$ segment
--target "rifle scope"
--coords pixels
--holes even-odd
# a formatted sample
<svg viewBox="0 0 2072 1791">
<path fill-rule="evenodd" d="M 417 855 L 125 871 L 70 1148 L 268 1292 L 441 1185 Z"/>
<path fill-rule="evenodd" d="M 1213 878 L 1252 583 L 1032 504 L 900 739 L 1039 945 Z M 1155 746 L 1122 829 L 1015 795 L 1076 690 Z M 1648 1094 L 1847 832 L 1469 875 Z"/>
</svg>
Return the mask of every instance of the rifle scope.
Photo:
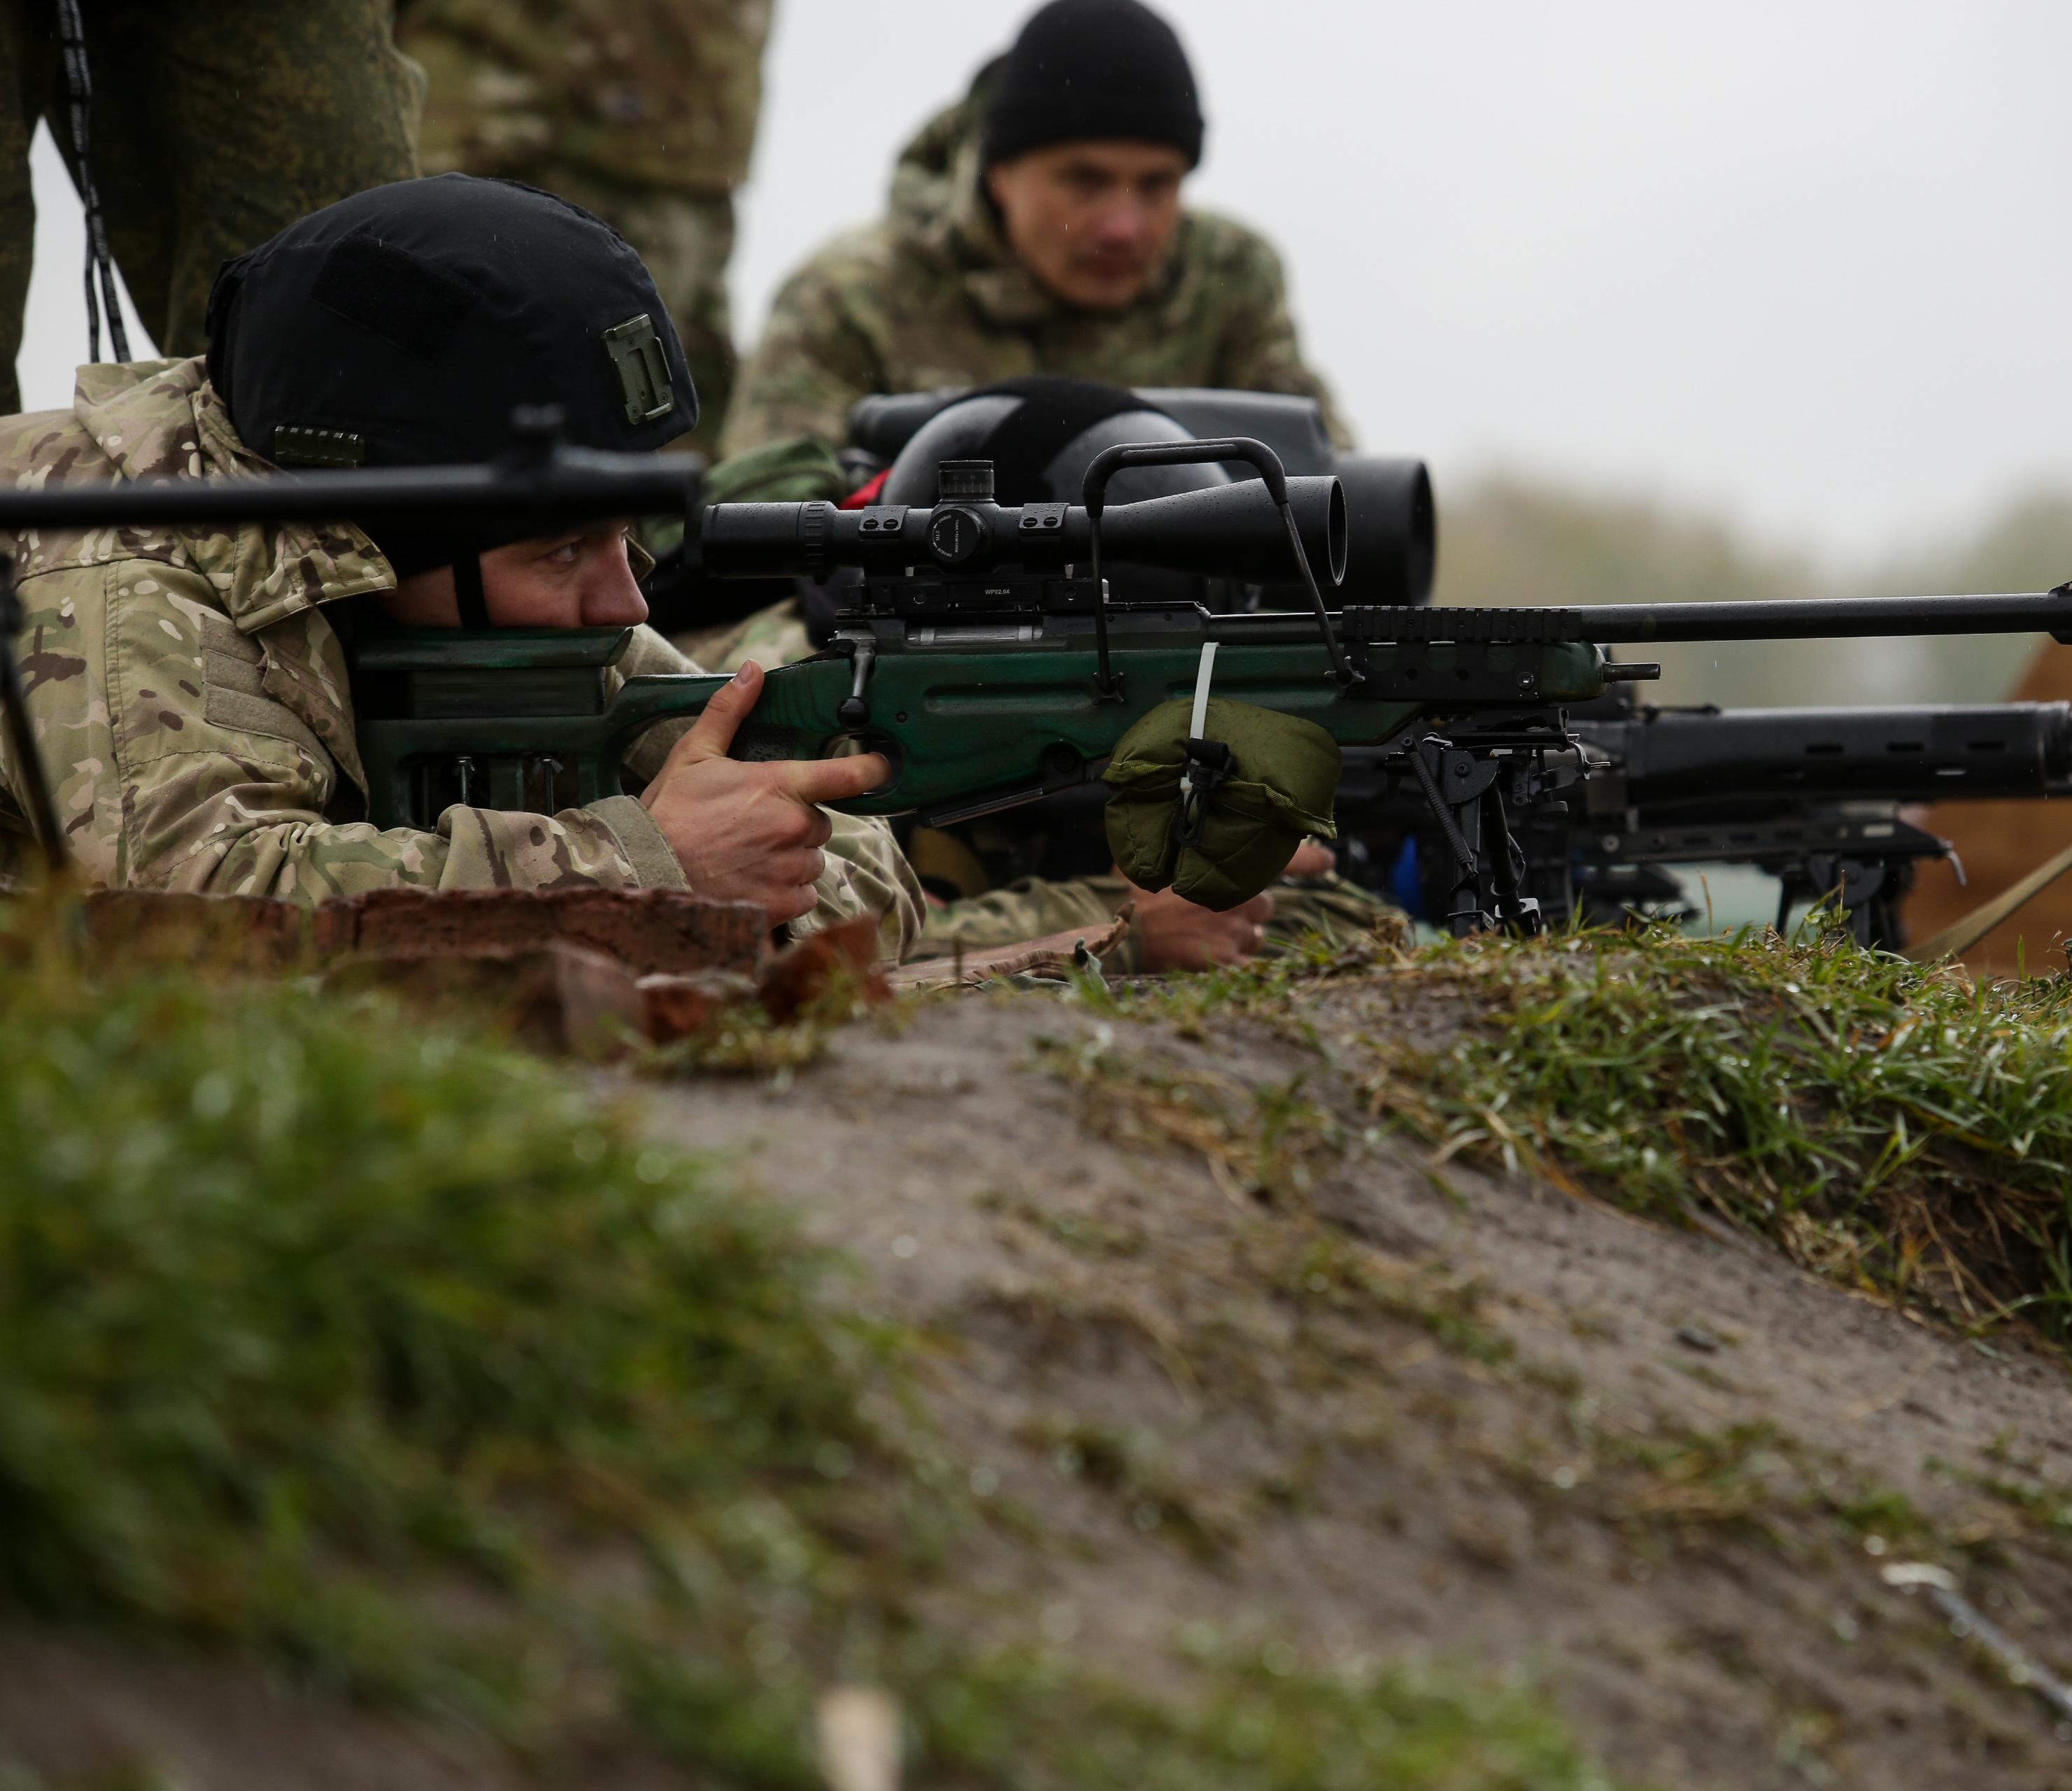
<svg viewBox="0 0 2072 1791">
<path fill-rule="evenodd" d="M 945 462 L 942 496 L 935 506 L 879 505 L 849 512 L 827 503 L 729 503 L 707 508 L 703 530 L 704 570 L 716 577 L 825 576 L 839 566 L 888 575 L 919 568 L 980 578 L 1009 566 L 1040 573 L 1087 563 L 1092 547 L 1092 523 L 1084 506 L 1050 503 L 1002 507 L 993 500 L 990 462 Z M 1249 481 L 1108 507 L 1100 516 L 1100 544 L 1105 558 L 1208 576 L 1261 582 L 1288 580 L 1294 571 L 1285 525 L 1265 483 Z M 1287 479 L 1286 488 L 1305 550 L 1322 583 L 1338 584 L 1346 564 L 1347 521 L 1344 494 L 1336 477 L 1314 476 Z"/>
</svg>

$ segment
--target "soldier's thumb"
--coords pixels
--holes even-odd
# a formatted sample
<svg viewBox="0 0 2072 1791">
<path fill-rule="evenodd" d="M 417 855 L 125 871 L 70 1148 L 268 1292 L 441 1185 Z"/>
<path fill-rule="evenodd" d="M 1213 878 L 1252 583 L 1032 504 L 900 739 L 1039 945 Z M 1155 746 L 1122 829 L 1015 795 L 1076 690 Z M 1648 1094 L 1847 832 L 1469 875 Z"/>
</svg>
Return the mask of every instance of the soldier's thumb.
<svg viewBox="0 0 2072 1791">
<path fill-rule="evenodd" d="M 727 755 L 740 725 L 754 707 L 761 691 L 764 673 L 762 667 L 752 661 L 744 663 L 733 677 L 713 695 L 691 727 L 678 743 L 672 756 L 681 763 L 694 763 Z"/>
</svg>

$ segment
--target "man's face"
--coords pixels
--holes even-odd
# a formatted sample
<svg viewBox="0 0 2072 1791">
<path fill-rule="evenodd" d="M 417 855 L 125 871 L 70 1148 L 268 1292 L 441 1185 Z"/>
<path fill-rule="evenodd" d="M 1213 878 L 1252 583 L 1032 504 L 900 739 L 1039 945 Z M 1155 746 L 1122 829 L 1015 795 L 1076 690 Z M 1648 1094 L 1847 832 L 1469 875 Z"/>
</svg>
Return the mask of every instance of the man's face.
<svg viewBox="0 0 2072 1791">
<path fill-rule="evenodd" d="M 1186 156 L 1176 148 L 1133 142 L 1075 142 L 1041 148 L 990 167 L 985 176 L 1016 258 L 1042 286 L 1068 304 L 1095 312 L 1120 310 L 1135 302 L 1163 266 L 1180 218 L 1181 185 L 1189 169 Z"/>
<path fill-rule="evenodd" d="M 491 550 L 480 557 L 485 606 L 492 625 L 512 628 L 566 628 L 634 625 L 647 620 L 648 607 L 635 581 L 627 557 L 628 522 L 621 520 L 535 537 Z M 454 628 L 461 625 L 451 566 L 413 574 L 379 597 L 380 605 L 392 620 L 407 627 Z"/>
</svg>

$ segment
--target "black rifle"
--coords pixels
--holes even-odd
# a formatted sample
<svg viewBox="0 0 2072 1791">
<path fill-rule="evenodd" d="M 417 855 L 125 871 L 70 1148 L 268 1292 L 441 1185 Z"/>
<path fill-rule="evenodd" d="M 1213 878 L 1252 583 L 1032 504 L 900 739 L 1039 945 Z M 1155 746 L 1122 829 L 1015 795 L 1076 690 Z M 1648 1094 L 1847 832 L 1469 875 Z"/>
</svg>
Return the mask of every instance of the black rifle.
<svg viewBox="0 0 2072 1791">
<path fill-rule="evenodd" d="M 1540 803 L 1516 828 L 1527 884 L 1548 913 L 1608 920 L 1626 913 L 1677 913 L 1684 891 L 1668 867 L 1714 863 L 1749 865 L 1778 879 L 1781 927 L 1794 903 L 1835 897 L 1861 944 L 1897 949 L 1905 943 L 1897 909 L 1921 861 L 1951 855 L 1947 843 L 1907 819 L 1906 806 L 1955 797 L 2045 798 L 2072 793 L 2072 704 L 2033 704 L 1755 710 L 1646 707 L 1607 714 L 1601 704 L 1569 719 L 1582 761 L 1558 801 Z M 1338 809 L 1347 868 L 1363 883 L 1418 902 L 1412 867 L 1449 854 L 1424 805 L 1406 798 L 1371 748 L 1349 747 Z"/>
</svg>

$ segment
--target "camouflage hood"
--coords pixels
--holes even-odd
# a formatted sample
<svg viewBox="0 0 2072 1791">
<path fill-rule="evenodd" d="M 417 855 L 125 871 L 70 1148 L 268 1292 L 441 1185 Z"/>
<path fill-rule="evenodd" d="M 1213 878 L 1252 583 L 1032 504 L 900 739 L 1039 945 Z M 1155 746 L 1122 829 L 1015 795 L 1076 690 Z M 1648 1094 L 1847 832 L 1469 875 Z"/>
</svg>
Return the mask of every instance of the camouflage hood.
<svg viewBox="0 0 2072 1791">
<path fill-rule="evenodd" d="M 241 443 L 197 358 L 121 364 L 91 364 L 79 369 L 72 411 L 32 414 L 0 421 L 0 467 L 36 469 L 16 476 L 21 487 L 164 477 L 251 477 L 273 470 Z M 191 568 L 208 579 L 222 607 L 240 632 L 250 633 L 335 599 L 393 587 L 396 579 L 387 562 L 362 532 L 349 524 L 289 525 L 178 529 L 147 526 L 106 530 L 25 532 L 19 538 L 18 571 L 24 577 L 120 557 L 158 558 Z"/>
<path fill-rule="evenodd" d="M 983 187 L 980 143 L 985 104 L 997 63 L 981 69 L 965 97 L 936 115 L 905 146 L 896 163 L 890 191 L 890 222 L 894 236 L 906 246 L 953 274 L 985 321 L 1000 328 L 1026 330 L 1071 309 L 1040 286 L 1014 257 Z M 1168 296 L 1186 263 L 1191 219 L 1183 214 L 1166 268 L 1130 308 L 1154 307 Z"/>
</svg>

